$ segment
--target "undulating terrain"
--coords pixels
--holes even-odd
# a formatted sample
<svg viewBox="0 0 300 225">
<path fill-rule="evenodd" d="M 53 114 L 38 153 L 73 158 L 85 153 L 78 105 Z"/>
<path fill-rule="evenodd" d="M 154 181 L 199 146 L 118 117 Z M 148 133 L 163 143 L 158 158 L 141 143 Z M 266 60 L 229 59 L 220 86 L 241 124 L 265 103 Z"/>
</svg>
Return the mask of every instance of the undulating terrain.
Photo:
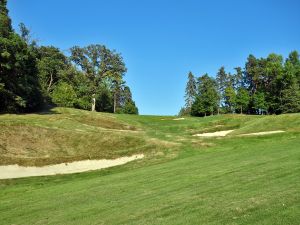
<svg viewBox="0 0 300 225">
<path fill-rule="evenodd" d="M 174 117 L 120 115 L 90 112 L 65 108 L 54 108 L 47 113 L 18 115 L 8 114 L 0 116 L 0 165 L 16 164 L 27 166 L 40 166 L 86 159 L 111 159 L 143 153 L 146 157 L 124 165 L 101 170 L 76 174 L 4 180 L 0 180 L 0 224 L 173 224 L 284 224 L 300 224 L 300 114 L 292 114 L 264 116 L 225 115 L 200 118 L 188 117 L 181 119 Z M 226 136 L 206 138 L 193 136 L 195 134 L 226 130 L 235 130 Z M 286 131 L 282 133 L 257 136 L 241 136 L 241 134 L 276 130 Z"/>
</svg>

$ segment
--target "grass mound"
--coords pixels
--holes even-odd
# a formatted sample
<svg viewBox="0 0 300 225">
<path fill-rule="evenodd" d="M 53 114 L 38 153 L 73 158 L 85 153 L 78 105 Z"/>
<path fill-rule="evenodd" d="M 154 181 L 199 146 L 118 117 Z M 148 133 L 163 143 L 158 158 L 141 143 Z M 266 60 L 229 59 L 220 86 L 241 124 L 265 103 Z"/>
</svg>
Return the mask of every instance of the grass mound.
<svg viewBox="0 0 300 225">
<path fill-rule="evenodd" d="M 133 154 L 146 151 L 148 144 L 142 132 L 137 133 L 132 131 L 137 129 L 135 127 L 120 121 L 109 114 L 95 113 L 72 109 L 57 108 L 51 113 L 44 114 L 16 115 L 5 115 L 1 116 L 0 125 L 0 164 L 12 164 L 17 163 L 21 165 L 41 165 L 58 163 L 86 159 L 100 159 L 105 158 L 109 159 L 121 156 Z"/>
</svg>

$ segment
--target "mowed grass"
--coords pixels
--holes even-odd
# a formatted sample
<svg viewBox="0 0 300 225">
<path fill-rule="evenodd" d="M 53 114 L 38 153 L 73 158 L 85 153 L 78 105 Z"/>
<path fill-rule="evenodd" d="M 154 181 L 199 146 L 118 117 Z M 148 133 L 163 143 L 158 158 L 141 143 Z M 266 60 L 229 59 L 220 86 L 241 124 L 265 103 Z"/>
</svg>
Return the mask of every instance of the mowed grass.
<svg viewBox="0 0 300 225">
<path fill-rule="evenodd" d="M 250 116 L 230 115 L 201 118 L 188 118 L 176 121 L 171 117 L 113 115 L 111 120 L 135 131 L 123 134 L 128 135 L 132 133 L 144 141 L 139 151 L 144 151 L 147 158 L 126 165 L 103 170 L 77 174 L 7 180 L 0 181 L 0 224 L 194 224 L 300 224 L 300 114 L 277 116 Z M 236 129 L 232 135 L 222 138 L 205 138 L 193 137 L 191 134 L 229 129 Z M 271 130 L 284 129 L 285 133 L 254 137 L 240 137 L 233 134 Z M 8 122 L 7 117 L 18 117 L 20 116 L 0 115 L 1 124 L 27 123 L 27 126 L 33 126 L 35 118 L 30 121 L 22 122 L 12 119 Z M 68 129 L 64 123 L 54 125 L 50 122 L 42 121 L 40 127 L 53 126 L 72 131 L 72 124 Z M 75 114 L 73 110 L 57 109 L 63 111 L 60 116 Z M 96 114 L 103 119 L 112 115 Z M 37 117 L 46 115 L 23 115 L 19 118 L 28 116 Z M 72 121 L 83 121 L 74 115 Z M 114 129 L 110 127 L 104 128 L 99 125 L 99 129 Z M 84 112 L 74 110 L 80 115 Z M 88 112 L 86 116 L 95 116 Z M 125 154 L 132 154 L 129 149 Z M 79 125 L 79 129 L 85 129 Z"/>
</svg>

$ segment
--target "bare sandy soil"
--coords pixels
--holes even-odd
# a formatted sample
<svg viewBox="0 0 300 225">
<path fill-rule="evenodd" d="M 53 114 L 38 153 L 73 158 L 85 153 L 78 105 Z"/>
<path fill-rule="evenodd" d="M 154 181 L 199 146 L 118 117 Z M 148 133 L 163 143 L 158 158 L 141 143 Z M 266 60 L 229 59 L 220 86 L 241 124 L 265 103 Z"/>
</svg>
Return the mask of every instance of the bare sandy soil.
<svg viewBox="0 0 300 225">
<path fill-rule="evenodd" d="M 176 119 L 172 119 L 175 120 L 184 120 L 186 118 L 174 118 Z"/>
<path fill-rule="evenodd" d="M 101 160 L 86 160 L 68 163 L 64 163 L 46 166 L 40 167 L 27 167 L 16 165 L 12 165 L 0 166 L 0 179 L 5 179 L 36 176 L 41 176 L 61 174 L 67 174 L 83 172 L 92 170 L 96 170 L 115 166 L 124 164 L 131 161 L 143 158 L 144 156 L 143 154 L 139 154 L 127 157 L 122 157 L 117 159 L 109 160 L 105 159 Z"/>
<path fill-rule="evenodd" d="M 219 131 L 210 133 L 206 133 L 196 134 L 192 136 L 205 137 L 223 137 L 230 133 L 234 131 L 235 130 L 228 130 L 224 131 Z M 240 136 L 245 136 L 266 135 L 271 134 L 282 133 L 286 131 L 278 130 L 276 131 L 270 131 L 262 132 L 252 133 L 237 135 Z"/>
<path fill-rule="evenodd" d="M 242 134 L 238 136 L 245 136 L 260 135 L 266 135 L 271 134 L 282 133 L 286 131 L 278 130 L 276 131 L 272 131 L 260 132 L 254 133 Z"/>
<path fill-rule="evenodd" d="M 206 133 L 196 134 L 192 136 L 205 137 L 223 137 L 230 133 L 234 131 L 235 130 L 227 130 L 223 131 L 219 131 L 210 133 Z"/>
</svg>

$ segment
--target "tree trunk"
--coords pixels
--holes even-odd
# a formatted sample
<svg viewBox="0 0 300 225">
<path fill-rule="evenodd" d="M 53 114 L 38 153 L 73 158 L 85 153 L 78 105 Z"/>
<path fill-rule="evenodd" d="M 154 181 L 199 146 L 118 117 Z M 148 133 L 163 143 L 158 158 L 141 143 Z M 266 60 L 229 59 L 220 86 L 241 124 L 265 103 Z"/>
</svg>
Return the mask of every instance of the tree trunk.
<svg viewBox="0 0 300 225">
<path fill-rule="evenodd" d="M 113 111 L 115 114 L 116 110 L 116 93 L 114 93 L 114 106 Z"/>
<path fill-rule="evenodd" d="M 96 102 L 95 98 L 92 98 L 92 111 L 95 111 L 95 106 Z"/>
<path fill-rule="evenodd" d="M 50 80 L 47 90 L 48 93 L 50 93 L 50 89 L 52 85 L 53 81 L 53 73 L 50 73 Z"/>
<path fill-rule="evenodd" d="M 240 111 L 241 110 L 240 114 L 242 114 L 242 105 L 241 107 Z"/>
</svg>

